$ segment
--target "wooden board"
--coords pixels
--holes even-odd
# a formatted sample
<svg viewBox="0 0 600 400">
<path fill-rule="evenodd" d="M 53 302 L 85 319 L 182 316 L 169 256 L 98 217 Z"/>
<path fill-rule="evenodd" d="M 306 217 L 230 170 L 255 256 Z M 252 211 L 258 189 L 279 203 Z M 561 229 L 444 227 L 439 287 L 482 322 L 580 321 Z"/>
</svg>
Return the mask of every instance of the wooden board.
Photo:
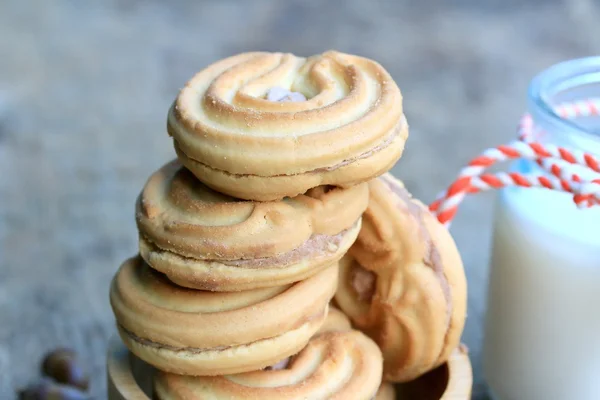
<svg viewBox="0 0 600 400">
<path fill-rule="evenodd" d="M 448 362 L 435 370 L 416 380 L 407 384 L 397 385 L 398 399 L 407 400 L 467 400 L 471 398 L 472 382 L 472 369 L 466 349 L 462 345 L 452 356 Z M 119 337 L 115 335 L 110 339 L 107 360 L 108 400 L 150 400 L 152 396 L 152 379 L 154 372 L 154 368 L 145 363 L 130 353 L 122 343 Z"/>
</svg>

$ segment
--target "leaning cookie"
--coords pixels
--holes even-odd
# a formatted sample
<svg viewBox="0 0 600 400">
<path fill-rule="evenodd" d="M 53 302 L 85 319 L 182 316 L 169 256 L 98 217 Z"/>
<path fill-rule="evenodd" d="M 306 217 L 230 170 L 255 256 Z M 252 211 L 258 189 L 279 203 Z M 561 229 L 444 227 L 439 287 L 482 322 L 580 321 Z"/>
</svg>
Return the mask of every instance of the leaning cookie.
<svg viewBox="0 0 600 400">
<path fill-rule="evenodd" d="M 186 169 L 175 161 L 166 165 L 151 176 L 138 199 L 136 209 L 136 219 L 140 235 L 140 254 L 154 268 L 166 274 L 173 282 L 186 287 L 215 291 L 238 291 L 285 284 L 305 279 L 339 260 L 355 240 L 361 226 L 360 218 L 368 203 L 368 186 L 363 184 L 348 188 L 318 187 L 296 197 L 272 202 L 254 202 L 236 199 L 214 191 L 200 182 Z"/>
<path fill-rule="evenodd" d="M 230 399 L 265 400 L 296 399 L 327 400 L 369 400 L 375 398 L 380 385 L 382 374 L 382 358 L 380 350 L 374 342 L 359 331 L 345 330 L 333 330 L 318 334 L 297 354 L 284 362 L 263 370 L 233 375 L 206 377 L 189 377 L 160 372 L 155 377 L 155 395 L 158 400 Z"/>
<path fill-rule="evenodd" d="M 149 267 L 141 258 L 137 257 L 128 260 L 123 264 L 113 280 L 110 293 L 110 299 L 122 340 L 136 356 L 159 369 L 179 374 L 196 375 L 213 375 L 237 373 L 256 370 L 270 365 L 300 351 L 323 324 L 327 314 L 328 303 L 333 295 L 337 284 L 337 266 L 328 268 L 308 279 L 294 284 L 248 291 L 227 293 L 199 291 L 180 287 L 170 282 L 165 276 Z"/>
<path fill-rule="evenodd" d="M 451 235 L 419 201 L 412 199 L 402 183 L 387 174 L 369 183 L 370 195 L 369 206 L 363 217 L 363 225 L 357 241 L 340 263 L 340 282 L 334 301 L 351 319 L 355 327 L 364 331 L 378 343 L 384 355 L 384 378 L 390 381 L 403 382 L 411 380 L 444 363 L 458 344 L 464 326 L 466 310 L 466 282 L 461 259 Z"/>
<path fill-rule="evenodd" d="M 209 66 L 194 76 L 180 92 L 168 115 L 168 132 L 173 138 L 178 157 L 202 182 L 220 192 L 240 198 L 264 201 L 294 196 L 321 185 L 348 187 L 373 178 L 389 170 L 401 156 L 408 133 L 408 125 L 403 113 L 401 92 L 388 72 L 377 63 L 369 59 L 332 51 L 306 58 L 280 53 L 246 53 L 224 59 Z M 272 88 L 293 92 L 285 101 L 279 101 L 281 96 L 269 96 Z"/>
</svg>

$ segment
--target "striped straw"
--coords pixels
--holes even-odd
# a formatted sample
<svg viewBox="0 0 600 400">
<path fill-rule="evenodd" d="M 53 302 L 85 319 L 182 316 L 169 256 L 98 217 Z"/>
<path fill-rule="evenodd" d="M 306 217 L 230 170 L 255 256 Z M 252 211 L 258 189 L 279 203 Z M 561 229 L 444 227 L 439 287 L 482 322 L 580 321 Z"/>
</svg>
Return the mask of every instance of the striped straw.
<svg viewBox="0 0 600 400">
<path fill-rule="evenodd" d="M 429 207 L 441 223 L 448 227 L 466 195 L 510 186 L 535 187 L 572 193 L 574 201 L 579 208 L 600 204 L 600 179 L 585 181 L 565 167 L 564 163 L 585 167 L 600 174 L 600 162 L 591 154 L 549 144 L 544 145 L 533 141 L 536 135 L 542 132 L 534 125 L 531 115 L 525 114 L 519 125 L 519 140 L 511 143 L 486 150 L 461 170 L 458 177 Z M 484 174 L 484 170 L 499 162 L 519 158 L 536 161 L 546 173 L 542 175 L 499 172 L 495 174 Z M 599 115 L 600 107 L 600 99 L 589 99 L 583 101 L 561 104 L 555 108 L 555 112 L 563 118 L 568 119 Z M 562 167 L 558 161 L 562 161 Z"/>
</svg>

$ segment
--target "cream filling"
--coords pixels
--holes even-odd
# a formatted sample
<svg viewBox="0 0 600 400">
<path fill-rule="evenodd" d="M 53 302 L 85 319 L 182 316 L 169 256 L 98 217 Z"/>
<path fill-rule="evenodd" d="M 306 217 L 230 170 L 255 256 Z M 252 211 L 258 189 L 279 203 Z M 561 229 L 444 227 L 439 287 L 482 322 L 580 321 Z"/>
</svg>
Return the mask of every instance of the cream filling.
<svg viewBox="0 0 600 400">
<path fill-rule="evenodd" d="M 178 347 L 161 343 L 145 338 L 138 336 L 118 323 L 119 328 L 129 336 L 133 340 L 142 345 L 159 349 L 165 349 L 174 352 L 185 352 L 197 354 L 209 351 L 221 351 L 242 346 L 247 346 L 267 340 L 273 339 L 286 333 L 285 331 L 279 335 L 264 338 L 241 344 L 228 346 L 217 346 L 208 348 L 188 347 Z M 299 324 L 288 331 L 289 332 L 299 329 L 303 326 L 310 323 L 314 320 L 319 318 L 323 318 L 329 309 L 326 306 L 323 311 L 319 313 L 311 315 L 301 320 Z"/>
<path fill-rule="evenodd" d="M 305 259 L 313 259 L 322 256 L 336 253 L 339 249 L 340 245 L 347 233 L 356 227 L 360 220 L 357 220 L 351 227 L 343 230 L 337 234 L 333 235 L 315 234 L 298 247 L 288 252 L 269 257 L 249 259 L 224 260 L 222 259 L 203 259 L 181 255 L 171 250 L 163 248 L 151 241 L 148 237 L 144 236 L 145 240 L 159 250 L 175 254 L 181 257 L 196 261 L 220 263 L 227 266 L 245 268 L 285 267 Z"/>
<path fill-rule="evenodd" d="M 365 152 L 355 157 L 343 160 L 343 161 L 332 166 L 323 167 L 295 174 L 278 174 L 265 176 L 254 174 L 237 174 L 213 167 L 189 156 L 184 152 L 178 144 L 175 145 L 179 147 L 179 151 L 192 161 L 212 170 L 218 171 L 226 175 L 241 177 L 250 177 L 248 176 L 268 178 L 271 177 L 294 176 L 298 175 L 333 171 L 362 159 L 368 158 L 388 147 L 397 137 L 404 126 L 405 122 L 399 126 L 395 130 L 376 146 Z"/>
<path fill-rule="evenodd" d="M 196 354 L 201 353 L 208 351 L 221 351 L 229 349 L 238 346 L 219 346 L 208 348 L 182 347 L 177 347 L 169 345 L 156 342 L 149 339 L 143 338 L 136 335 L 122 326 L 123 325 L 119 325 L 120 329 L 121 329 L 133 340 L 137 342 L 142 345 L 159 349 L 165 349 L 174 352 L 187 352 Z"/>
</svg>

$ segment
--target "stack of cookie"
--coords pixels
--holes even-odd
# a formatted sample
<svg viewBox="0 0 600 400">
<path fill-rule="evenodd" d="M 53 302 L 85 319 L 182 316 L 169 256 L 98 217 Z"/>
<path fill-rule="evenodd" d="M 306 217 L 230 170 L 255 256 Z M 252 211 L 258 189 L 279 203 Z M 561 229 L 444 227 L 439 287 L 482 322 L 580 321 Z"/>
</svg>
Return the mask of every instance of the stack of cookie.
<svg viewBox="0 0 600 400">
<path fill-rule="evenodd" d="M 400 157 L 408 134 L 400 91 L 388 73 L 375 61 L 336 52 L 305 58 L 279 53 L 246 53 L 219 61 L 194 76 L 180 92 L 168 115 L 168 133 L 173 137 L 178 159 L 162 167 L 149 178 L 136 203 L 136 219 L 139 232 L 139 255 L 124 262 L 112 282 L 110 297 L 121 339 L 133 354 L 159 370 L 155 380 L 155 396 L 160 399 L 268 399 L 272 398 L 349 399 L 394 398 L 392 385 L 381 384 L 382 378 L 395 383 L 415 378 L 443 363 L 457 345 L 464 320 L 464 276 L 460 259 L 450 236 L 420 204 L 411 199 L 401 184 L 386 173 Z M 346 316 L 329 305 L 333 301 L 363 333 L 353 330 Z"/>
</svg>

